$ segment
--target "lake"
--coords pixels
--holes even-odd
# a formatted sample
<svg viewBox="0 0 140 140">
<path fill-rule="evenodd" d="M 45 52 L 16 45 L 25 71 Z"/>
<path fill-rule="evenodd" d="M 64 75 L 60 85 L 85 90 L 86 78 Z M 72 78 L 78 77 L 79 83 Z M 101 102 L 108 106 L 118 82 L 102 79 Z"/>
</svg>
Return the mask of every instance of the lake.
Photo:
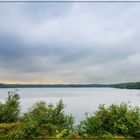
<svg viewBox="0 0 140 140">
<path fill-rule="evenodd" d="M 85 112 L 87 113 L 91 113 L 97 110 L 99 104 L 104 104 L 107 106 L 113 103 L 118 104 L 122 102 L 124 102 L 128 103 L 133 106 L 140 106 L 140 90 L 117 89 L 113 88 L 26 88 L 22 88 L 17 90 L 21 98 L 21 104 L 23 113 L 24 112 L 36 102 L 42 100 L 46 102 L 46 103 L 50 103 L 54 104 L 58 102 L 61 98 L 63 100 L 65 105 L 66 105 L 65 110 L 67 113 L 72 114 L 75 118 L 76 123 L 78 122 L 85 117 Z M 9 90 L 14 90 L 12 89 L 0 89 L 0 101 L 3 102 L 6 97 Z"/>
</svg>

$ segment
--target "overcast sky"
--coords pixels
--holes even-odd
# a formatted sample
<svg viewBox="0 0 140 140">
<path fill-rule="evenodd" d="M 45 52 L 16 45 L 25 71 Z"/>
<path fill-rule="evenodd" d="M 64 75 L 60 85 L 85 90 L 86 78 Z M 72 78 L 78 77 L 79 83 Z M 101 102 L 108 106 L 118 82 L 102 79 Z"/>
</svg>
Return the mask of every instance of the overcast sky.
<svg viewBox="0 0 140 140">
<path fill-rule="evenodd" d="M 71 3 L 0 3 L 0 82 L 11 83 L 112 83 L 134 81 L 140 81 L 140 3 L 79 3 L 73 2 Z"/>
</svg>

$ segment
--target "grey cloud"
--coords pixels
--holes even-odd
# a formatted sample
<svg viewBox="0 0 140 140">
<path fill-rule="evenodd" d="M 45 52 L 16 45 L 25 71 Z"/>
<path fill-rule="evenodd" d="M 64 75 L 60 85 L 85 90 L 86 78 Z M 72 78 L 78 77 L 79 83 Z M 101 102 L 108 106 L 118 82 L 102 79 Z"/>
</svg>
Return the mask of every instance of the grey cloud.
<svg viewBox="0 0 140 140">
<path fill-rule="evenodd" d="M 21 8 L 21 12 L 22 10 L 28 19 L 38 23 L 39 22 L 46 20 L 49 20 L 53 18 L 57 18 L 65 16 L 69 11 L 71 9 L 72 3 L 60 3 L 56 2 L 55 4 L 55 2 L 51 3 L 52 2 L 48 3 L 50 2 L 46 3 L 48 2 L 44 3 L 26 3 L 28 4 L 24 3 L 24 4 Z"/>
<path fill-rule="evenodd" d="M 73 3 L 69 4 L 47 3 L 31 4 L 21 3 L 23 4 L 10 5 L 2 4 L 0 11 L 2 21 L 0 24 L 0 29 L 1 33 L 0 37 L 0 75 L 1 79 L 9 81 L 15 80 L 16 81 L 39 81 L 46 82 L 48 81 L 53 82 L 58 81 L 71 83 L 74 82 L 80 83 L 81 82 L 96 82 L 100 83 L 109 82 L 107 83 L 133 80 L 136 81 L 140 79 L 138 77 L 139 73 L 139 56 L 140 52 L 139 29 L 139 11 L 140 5 L 130 4 L 103 4 L 96 3 L 92 4 L 86 3 L 88 4 Z"/>
</svg>

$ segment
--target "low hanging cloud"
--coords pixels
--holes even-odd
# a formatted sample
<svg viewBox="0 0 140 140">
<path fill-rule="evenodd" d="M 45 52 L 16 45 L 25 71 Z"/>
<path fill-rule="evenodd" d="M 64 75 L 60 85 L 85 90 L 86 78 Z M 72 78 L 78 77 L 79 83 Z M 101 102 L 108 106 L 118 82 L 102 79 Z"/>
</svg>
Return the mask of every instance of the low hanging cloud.
<svg viewBox="0 0 140 140">
<path fill-rule="evenodd" d="M 0 17 L 1 15 L 0 29 L 0 82 L 29 83 L 110 83 L 132 81 L 139 81 L 140 67 L 139 65 L 140 61 L 140 42 L 139 38 L 140 34 L 140 23 L 139 19 L 140 5 L 133 3 L 74 3 L 76 2 L 68 3 L 28 3 L 25 2 L 21 3 L 0 3 Z"/>
</svg>

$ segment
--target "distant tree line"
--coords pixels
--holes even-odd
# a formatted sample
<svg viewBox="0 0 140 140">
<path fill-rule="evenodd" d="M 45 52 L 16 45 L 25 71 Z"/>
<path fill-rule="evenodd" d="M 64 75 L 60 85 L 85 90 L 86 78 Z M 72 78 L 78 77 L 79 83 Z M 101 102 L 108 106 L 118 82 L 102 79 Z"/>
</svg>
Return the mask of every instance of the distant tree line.
<svg viewBox="0 0 140 140">
<path fill-rule="evenodd" d="M 74 87 L 72 88 L 77 87 L 85 87 L 83 88 L 90 87 L 109 87 L 112 85 L 100 84 L 6 84 L 0 83 L 0 88 L 65 88 Z"/>
<path fill-rule="evenodd" d="M 81 87 L 85 88 L 88 87 L 86 88 L 93 87 L 110 87 L 113 85 L 109 84 L 8 84 L 0 83 L 0 88 L 77 88 L 78 87 L 83 88 Z"/>
<path fill-rule="evenodd" d="M 116 88 L 129 89 L 140 89 L 140 82 L 130 82 L 126 83 L 121 83 L 112 85 L 112 87 Z"/>
<path fill-rule="evenodd" d="M 0 88 L 79 88 L 77 87 L 82 88 L 88 88 L 92 87 L 90 88 L 94 87 L 103 88 L 107 87 L 114 88 L 131 89 L 140 89 L 140 82 L 130 82 L 126 83 L 112 84 L 8 84 L 0 83 Z"/>
</svg>

